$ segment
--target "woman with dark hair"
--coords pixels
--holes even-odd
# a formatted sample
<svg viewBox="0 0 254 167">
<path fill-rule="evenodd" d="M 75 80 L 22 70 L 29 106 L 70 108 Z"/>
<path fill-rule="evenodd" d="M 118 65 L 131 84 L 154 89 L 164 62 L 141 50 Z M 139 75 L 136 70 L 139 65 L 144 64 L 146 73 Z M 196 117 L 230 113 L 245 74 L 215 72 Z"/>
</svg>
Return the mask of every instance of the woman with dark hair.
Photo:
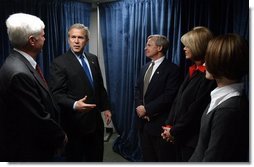
<svg viewBox="0 0 254 167">
<path fill-rule="evenodd" d="M 203 114 L 201 121 L 201 128 L 198 143 L 195 151 L 189 161 L 199 162 L 197 161 L 210 162 L 245 162 L 249 161 L 249 109 L 248 100 L 243 91 L 243 83 L 241 83 L 242 77 L 248 73 L 249 66 L 248 65 L 249 62 L 248 45 L 246 41 L 238 35 L 234 34 L 226 34 L 228 35 L 219 36 L 209 42 L 208 48 L 206 54 L 206 65 L 207 69 L 206 74 L 206 78 L 216 80 L 218 87 L 211 92 L 211 102 Z"/>
</svg>

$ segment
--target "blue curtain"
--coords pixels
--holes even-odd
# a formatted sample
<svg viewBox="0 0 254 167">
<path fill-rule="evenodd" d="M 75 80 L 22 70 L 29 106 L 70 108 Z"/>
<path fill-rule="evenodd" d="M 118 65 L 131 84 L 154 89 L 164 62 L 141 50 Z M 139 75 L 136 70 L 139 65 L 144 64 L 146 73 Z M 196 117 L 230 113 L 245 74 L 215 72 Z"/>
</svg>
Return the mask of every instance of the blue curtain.
<svg viewBox="0 0 254 167">
<path fill-rule="evenodd" d="M 8 39 L 5 22 L 9 15 L 20 12 L 31 14 L 35 15 L 39 17 L 44 21 L 45 25 L 45 38 L 46 38 L 43 50 L 39 56 L 37 61 L 40 65 L 47 79 L 49 71 L 49 66 L 53 59 L 63 53 L 69 48 L 67 40 L 67 31 L 69 27 L 73 24 L 77 22 L 82 23 L 89 27 L 91 10 L 91 4 L 78 1 L 79 0 L 2 0 L 0 8 L 1 13 L 0 18 L 0 47 L 0 67 L 9 53 L 10 45 Z"/>
<path fill-rule="evenodd" d="M 142 157 L 139 147 L 136 123 L 136 114 L 134 106 L 134 87 L 136 79 L 141 67 L 148 61 L 144 54 L 144 49 L 147 36 L 151 34 L 163 34 L 169 38 L 171 47 L 170 48 L 167 57 L 177 64 L 180 64 L 180 56 L 174 56 L 180 54 L 181 47 L 180 46 L 181 19 L 180 8 L 180 1 L 173 2 L 169 2 L 166 0 L 127 0 L 113 3 L 104 4 L 100 5 L 101 31 L 103 41 L 104 57 L 108 89 L 113 111 L 113 122 L 117 132 L 121 135 L 115 142 L 113 147 L 114 151 L 118 152 L 125 158 L 131 161 L 140 161 Z"/>
<path fill-rule="evenodd" d="M 131 161 L 142 161 L 142 156 L 140 151 L 136 123 L 136 114 L 134 106 L 134 86 L 141 67 L 148 61 L 144 53 L 144 49 L 147 36 L 151 34 L 162 34 L 168 37 L 170 41 L 170 45 L 167 57 L 180 66 L 183 78 L 189 63 L 185 59 L 182 49 L 183 47 L 180 42 L 180 37 L 195 26 L 207 26 L 216 35 L 232 32 L 240 34 L 248 40 L 249 36 L 249 9 L 247 0 L 153 0 L 120 0 L 116 2 L 100 4 L 100 21 L 106 73 L 108 90 L 112 105 L 113 121 L 115 127 L 120 136 L 114 141 L 113 150 L 121 155 L 125 158 Z"/>
<path fill-rule="evenodd" d="M 99 5 L 100 11 L 100 20 L 106 73 L 108 90 L 112 106 L 113 120 L 114 125 L 120 136 L 114 142 L 113 149 L 127 159 L 131 161 L 141 161 L 142 157 L 139 146 L 136 123 L 136 117 L 134 105 L 134 86 L 141 67 L 148 61 L 144 53 L 145 42 L 148 35 L 157 33 L 167 36 L 170 41 L 170 45 L 167 57 L 180 66 L 183 78 L 188 65 L 183 54 L 180 39 L 181 35 L 185 33 L 195 26 L 201 25 L 209 27 L 215 35 L 231 32 L 237 33 L 249 40 L 249 5 L 247 0 L 146 0 L 120 0 L 112 3 L 102 3 Z M 70 25 L 76 22 L 82 23 L 89 27 L 91 8 L 91 4 L 81 2 L 78 0 L 1 0 L 0 11 L 0 66 L 8 55 L 10 47 L 6 31 L 5 21 L 10 14 L 18 12 L 30 13 L 40 17 L 44 22 L 46 26 L 45 31 L 46 35 L 46 39 L 43 51 L 38 57 L 39 63 L 43 70 L 46 78 L 48 75 L 49 66 L 53 58 L 65 52 L 68 48 L 67 39 L 67 30 Z M 246 82 L 248 85 L 248 77 L 246 77 Z"/>
</svg>

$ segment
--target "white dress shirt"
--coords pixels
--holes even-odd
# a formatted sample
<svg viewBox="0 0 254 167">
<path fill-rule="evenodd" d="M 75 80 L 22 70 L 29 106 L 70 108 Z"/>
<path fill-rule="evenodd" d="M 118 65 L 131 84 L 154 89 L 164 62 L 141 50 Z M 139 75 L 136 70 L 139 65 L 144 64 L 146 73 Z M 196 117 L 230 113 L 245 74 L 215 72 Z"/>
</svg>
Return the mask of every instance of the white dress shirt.
<svg viewBox="0 0 254 167">
<path fill-rule="evenodd" d="M 219 87 L 215 88 L 211 93 L 211 102 L 209 108 L 207 112 L 207 114 L 220 104 L 230 98 L 236 96 L 240 96 L 243 89 L 243 83 L 234 83 L 236 84 L 226 85 L 228 86 Z"/>
</svg>

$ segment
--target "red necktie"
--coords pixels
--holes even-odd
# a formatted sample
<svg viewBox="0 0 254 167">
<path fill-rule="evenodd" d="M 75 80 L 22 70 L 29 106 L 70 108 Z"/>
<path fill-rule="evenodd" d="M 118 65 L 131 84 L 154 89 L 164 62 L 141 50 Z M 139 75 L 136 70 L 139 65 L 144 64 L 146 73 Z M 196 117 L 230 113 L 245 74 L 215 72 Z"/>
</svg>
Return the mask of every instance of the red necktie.
<svg viewBox="0 0 254 167">
<path fill-rule="evenodd" d="M 41 78 L 45 83 L 47 86 L 47 83 L 40 68 L 38 64 L 36 66 L 36 70 L 40 76 Z"/>
<path fill-rule="evenodd" d="M 192 77 L 195 71 L 205 72 L 206 69 L 205 66 L 201 65 L 198 66 L 194 64 L 195 65 L 190 66 L 189 69 L 189 73 L 190 77 Z"/>
</svg>

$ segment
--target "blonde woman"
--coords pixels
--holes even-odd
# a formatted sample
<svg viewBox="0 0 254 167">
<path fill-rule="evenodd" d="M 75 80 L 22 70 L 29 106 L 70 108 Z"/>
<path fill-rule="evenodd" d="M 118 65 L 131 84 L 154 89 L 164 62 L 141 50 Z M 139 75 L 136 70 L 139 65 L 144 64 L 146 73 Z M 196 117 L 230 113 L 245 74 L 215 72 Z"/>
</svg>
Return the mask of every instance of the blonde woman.
<svg viewBox="0 0 254 167">
<path fill-rule="evenodd" d="M 215 87 L 216 83 L 205 78 L 205 72 L 206 68 L 204 63 L 205 61 L 205 54 L 208 43 L 212 38 L 213 36 L 209 29 L 205 27 L 196 27 L 182 36 L 181 41 L 184 46 L 183 50 L 184 50 L 186 58 L 192 61 L 193 65 L 189 68 L 189 72 L 181 85 L 177 95 L 169 113 L 168 119 L 161 135 L 167 141 L 175 147 L 176 154 L 175 152 L 176 157 L 175 161 L 181 162 L 188 161 L 194 150 L 196 146 L 197 141 L 200 127 L 200 120 L 203 112 L 210 101 L 210 93 Z M 172 148 L 170 152 L 174 151 Z"/>
</svg>

